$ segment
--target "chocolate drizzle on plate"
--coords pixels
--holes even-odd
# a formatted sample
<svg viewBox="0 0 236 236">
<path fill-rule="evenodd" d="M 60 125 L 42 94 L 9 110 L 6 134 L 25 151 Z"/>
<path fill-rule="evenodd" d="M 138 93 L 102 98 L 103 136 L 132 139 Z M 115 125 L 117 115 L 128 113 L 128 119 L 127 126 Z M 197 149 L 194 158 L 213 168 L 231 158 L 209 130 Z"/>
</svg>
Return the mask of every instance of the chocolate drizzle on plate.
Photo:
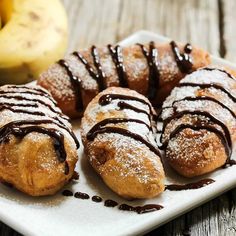
<svg viewBox="0 0 236 236">
<path fill-rule="evenodd" d="M 215 180 L 208 178 L 204 179 L 202 179 L 196 182 L 185 184 L 172 184 L 166 185 L 166 190 L 175 191 L 187 190 L 198 189 L 213 183 L 215 182 Z"/>
<path fill-rule="evenodd" d="M 119 210 L 128 211 L 133 211 L 139 214 L 147 213 L 163 209 L 163 206 L 155 204 L 147 204 L 143 206 L 136 206 L 134 207 L 126 204 L 122 204 L 119 206 Z"/>
<path fill-rule="evenodd" d="M 96 196 L 96 195 L 92 197 L 92 201 L 97 202 L 97 203 L 102 202 L 102 198 L 98 196 Z"/>
<path fill-rule="evenodd" d="M 90 197 L 87 193 L 77 192 L 74 194 L 75 199 L 76 198 L 85 199 L 89 199 Z"/>
<path fill-rule="evenodd" d="M 118 205 L 119 204 L 115 201 L 110 199 L 106 200 L 105 199 L 104 206 L 109 207 L 114 207 Z"/>
<path fill-rule="evenodd" d="M 73 192 L 69 190 L 63 190 L 62 195 L 64 196 L 68 196 L 66 197 L 70 196 L 73 196 Z"/>
</svg>

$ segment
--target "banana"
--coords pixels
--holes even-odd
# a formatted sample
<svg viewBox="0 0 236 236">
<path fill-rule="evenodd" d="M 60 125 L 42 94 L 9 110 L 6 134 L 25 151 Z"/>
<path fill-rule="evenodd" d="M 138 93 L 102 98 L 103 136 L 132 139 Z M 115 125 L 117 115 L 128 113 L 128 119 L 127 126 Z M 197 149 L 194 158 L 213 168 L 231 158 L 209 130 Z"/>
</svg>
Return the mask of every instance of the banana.
<svg viewBox="0 0 236 236">
<path fill-rule="evenodd" d="M 0 29 L 0 85 L 8 83 L 21 84 L 36 79 L 39 74 L 64 55 L 66 49 L 68 36 L 67 23 L 67 17 L 63 6 L 59 0 L 0 0 L 0 15 L 2 25 Z"/>
</svg>

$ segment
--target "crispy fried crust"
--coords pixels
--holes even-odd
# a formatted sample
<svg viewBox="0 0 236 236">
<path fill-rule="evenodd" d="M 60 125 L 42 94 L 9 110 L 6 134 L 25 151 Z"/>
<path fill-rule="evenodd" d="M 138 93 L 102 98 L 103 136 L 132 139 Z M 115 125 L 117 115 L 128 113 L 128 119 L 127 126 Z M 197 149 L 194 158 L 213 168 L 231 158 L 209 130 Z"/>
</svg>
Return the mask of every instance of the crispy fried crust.
<svg viewBox="0 0 236 236">
<path fill-rule="evenodd" d="M 236 81 L 224 72 L 217 69 L 212 70 L 202 69 L 187 76 L 180 81 L 180 85 L 183 83 L 218 84 L 218 87 L 211 86 L 207 88 L 196 86 L 188 86 L 176 87 L 164 103 L 161 117 L 164 120 L 169 119 L 163 131 L 162 143 L 167 144 L 165 147 L 165 157 L 171 166 L 180 174 L 187 177 L 192 177 L 204 174 L 212 171 L 224 165 L 228 157 L 227 149 L 227 132 L 230 133 L 232 144 L 235 140 L 235 133 L 236 123 L 234 115 L 236 110 L 235 102 L 223 91 L 219 87 L 223 88 L 228 90 L 232 96 L 235 96 L 234 90 L 236 87 Z M 191 111 L 191 114 L 186 114 L 181 117 L 170 119 L 170 117 L 184 111 Z M 192 126 L 180 130 L 173 135 L 175 129 L 182 125 L 188 125 Z M 193 97 L 196 100 L 188 100 Z M 216 119 L 209 118 L 209 115 Z M 203 112 L 201 115 L 198 111 Z M 211 130 L 207 129 L 211 126 Z M 174 101 L 179 100 L 179 102 Z"/>
<path fill-rule="evenodd" d="M 29 132 L 27 135 L 23 136 L 11 134 L 2 136 L 2 131 L 1 129 L 0 156 L 0 181 L 9 183 L 21 191 L 33 196 L 38 196 L 51 195 L 55 193 L 67 183 L 71 178 L 74 172 L 75 165 L 77 161 L 77 154 L 75 142 L 67 131 L 55 124 L 41 124 L 36 126 L 42 127 L 46 129 L 52 129 L 61 133 L 64 137 L 64 144 L 66 155 L 66 162 L 68 163 L 69 171 L 66 175 L 65 172 L 65 161 L 59 161 L 55 146 L 54 139 L 50 136 L 44 133 L 36 132 Z M 65 128 L 71 129 L 71 125 L 67 121 L 63 119 L 60 109 L 56 108 L 50 99 L 48 99 L 49 94 L 44 90 L 43 94 L 40 95 L 30 94 L 32 92 L 38 93 L 35 89 L 43 89 L 38 86 L 15 86 L 7 85 L 0 87 L 1 94 L 8 94 L 5 96 L 14 96 L 15 98 L 5 98 L 1 96 L 0 101 L 2 104 L 6 104 L 10 102 L 14 103 L 13 109 L 20 109 L 24 112 L 15 112 L 6 108 L 1 111 L 0 127 L 3 127 L 11 122 L 18 121 L 50 120 L 54 120 L 55 113 L 40 102 L 33 102 L 34 99 L 41 101 L 50 106 L 59 113 L 55 114 Z M 41 116 L 27 113 L 28 112 L 41 112 L 45 113 L 45 116 Z M 18 127 L 20 131 L 23 127 L 28 127 L 32 125 L 23 125 Z M 30 104 L 27 106 L 22 106 L 19 104 Z M 36 106 L 32 108 L 31 103 Z M 16 97 L 20 97 L 20 100 Z"/>
<path fill-rule="evenodd" d="M 82 138 L 88 158 L 92 166 L 95 170 L 102 178 L 107 185 L 115 192 L 121 196 L 128 199 L 143 198 L 151 198 L 159 194 L 164 191 L 164 173 L 160 157 L 152 151 L 143 143 L 127 136 L 115 133 L 109 133 L 97 134 L 94 140 L 91 141 L 87 139 L 87 134 L 94 125 L 103 120 L 109 118 L 121 118 L 138 119 L 147 123 L 150 124 L 146 114 L 138 113 L 128 109 L 119 110 L 116 103 L 123 100 L 113 100 L 110 104 L 103 106 L 99 105 L 98 101 L 101 96 L 105 94 L 120 94 L 127 95 L 143 99 L 144 101 L 149 102 L 146 98 L 134 91 L 127 89 L 115 87 L 111 87 L 103 91 L 92 100 L 85 111 L 81 126 Z M 118 127 L 140 135 L 155 146 L 154 134 L 145 125 L 133 122 L 127 122 L 129 123 L 108 124 L 105 126 L 114 127 Z M 124 101 L 146 111 L 149 111 L 148 106 L 136 101 L 126 101 Z"/>
<path fill-rule="evenodd" d="M 82 112 L 75 111 L 76 103 L 75 92 L 71 84 L 65 69 L 57 64 L 53 64 L 48 70 L 41 74 L 38 80 L 38 84 L 49 90 L 64 113 L 72 117 L 78 117 L 82 115 Z M 184 75 L 179 69 L 175 60 L 175 58 L 169 43 L 161 44 L 156 43 L 155 46 L 158 52 L 158 66 L 160 73 L 159 87 L 157 91 L 155 99 L 151 102 L 154 106 L 161 105 L 164 100 L 173 88 Z M 128 46 L 122 49 L 124 64 L 128 78 L 128 87 L 146 96 L 147 95 L 149 76 L 149 67 L 146 59 L 139 45 Z M 98 87 L 96 82 L 89 74 L 82 62 L 72 54 L 65 59 L 69 65 L 74 75 L 81 79 L 82 83 L 82 96 L 84 108 L 88 105 L 92 98 L 98 94 Z M 106 76 L 106 87 L 119 86 L 119 82 L 116 68 L 107 47 L 98 48 L 98 52 L 100 59 L 103 71 Z M 193 47 L 191 55 L 193 63 L 192 71 L 209 64 L 210 62 L 209 54 L 201 49 Z M 83 55 L 83 56 L 93 68 L 96 71 L 90 49 L 79 52 Z M 183 51 L 183 46 L 180 44 L 180 50 Z M 149 45 L 145 45 L 148 51 Z"/>
</svg>

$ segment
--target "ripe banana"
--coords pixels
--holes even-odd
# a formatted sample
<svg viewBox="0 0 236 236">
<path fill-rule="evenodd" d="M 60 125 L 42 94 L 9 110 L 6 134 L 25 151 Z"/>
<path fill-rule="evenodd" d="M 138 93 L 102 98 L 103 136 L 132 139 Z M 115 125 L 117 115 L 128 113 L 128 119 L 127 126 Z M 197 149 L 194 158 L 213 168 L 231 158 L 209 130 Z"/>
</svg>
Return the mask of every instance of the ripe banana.
<svg viewBox="0 0 236 236">
<path fill-rule="evenodd" d="M 67 17 L 63 6 L 59 0 L 0 0 L 0 17 L 1 21 L 0 34 L 0 85 L 8 83 L 14 83 L 16 84 L 25 83 L 36 78 L 44 70 L 50 65 L 63 56 L 66 49 L 68 32 L 67 27 Z"/>
</svg>

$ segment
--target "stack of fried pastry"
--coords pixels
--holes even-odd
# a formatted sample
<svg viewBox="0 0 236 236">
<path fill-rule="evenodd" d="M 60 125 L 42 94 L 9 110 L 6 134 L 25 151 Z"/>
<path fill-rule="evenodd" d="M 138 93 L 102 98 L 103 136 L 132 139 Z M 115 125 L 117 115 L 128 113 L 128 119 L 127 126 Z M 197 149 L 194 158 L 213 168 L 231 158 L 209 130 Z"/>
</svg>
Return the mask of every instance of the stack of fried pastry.
<svg viewBox="0 0 236 236">
<path fill-rule="evenodd" d="M 182 175 L 189 177 L 197 176 L 214 170 L 222 166 L 229 161 L 232 151 L 232 146 L 235 141 L 236 135 L 236 117 L 235 113 L 236 109 L 236 95 L 235 91 L 236 87 L 236 81 L 234 77 L 227 72 L 223 70 L 215 68 L 203 68 L 185 77 L 173 90 L 164 103 L 161 114 L 162 123 L 162 135 L 161 137 L 162 147 L 165 151 L 165 157 L 169 164 L 178 172 Z"/>
<path fill-rule="evenodd" d="M 164 191 L 164 174 L 162 164 L 160 160 L 160 153 L 157 147 L 155 139 L 155 127 L 153 119 L 155 113 L 148 99 L 134 91 L 124 88 L 112 87 L 103 91 L 92 100 L 86 109 L 82 121 L 81 129 L 83 142 L 85 147 L 85 151 L 91 164 L 107 185 L 115 192 L 121 196 L 128 199 L 141 198 L 150 198 L 155 196 Z"/>
<path fill-rule="evenodd" d="M 114 86 L 125 87 L 132 89 L 148 97 L 151 102 L 154 106 L 161 105 L 163 101 L 173 88 L 184 75 L 209 64 L 210 62 L 209 54 L 199 48 L 193 47 L 189 44 L 184 45 L 178 44 L 172 42 L 163 44 L 151 42 L 144 45 L 138 44 L 122 48 L 118 45 L 114 46 L 109 45 L 104 47 L 98 48 L 92 45 L 91 49 L 75 52 L 52 66 L 39 77 L 38 84 L 47 89 L 58 103 L 63 112 L 73 118 L 81 116 L 88 103 L 101 91 L 108 87 Z"/>
<path fill-rule="evenodd" d="M 56 103 L 48 92 L 39 86 L 25 86 L 5 85 L 0 88 L 0 181 L 9 183 L 18 189 L 32 196 L 40 196 L 53 194 L 61 188 L 64 184 L 70 180 L 74 172 L 75 165 L 77 160 L 77 152 L 78 142 L 71 129 L 71 125 L 68 121 L 68 117 L 62 114 L 60 109 L 56 107 Z"/>
</svg>

